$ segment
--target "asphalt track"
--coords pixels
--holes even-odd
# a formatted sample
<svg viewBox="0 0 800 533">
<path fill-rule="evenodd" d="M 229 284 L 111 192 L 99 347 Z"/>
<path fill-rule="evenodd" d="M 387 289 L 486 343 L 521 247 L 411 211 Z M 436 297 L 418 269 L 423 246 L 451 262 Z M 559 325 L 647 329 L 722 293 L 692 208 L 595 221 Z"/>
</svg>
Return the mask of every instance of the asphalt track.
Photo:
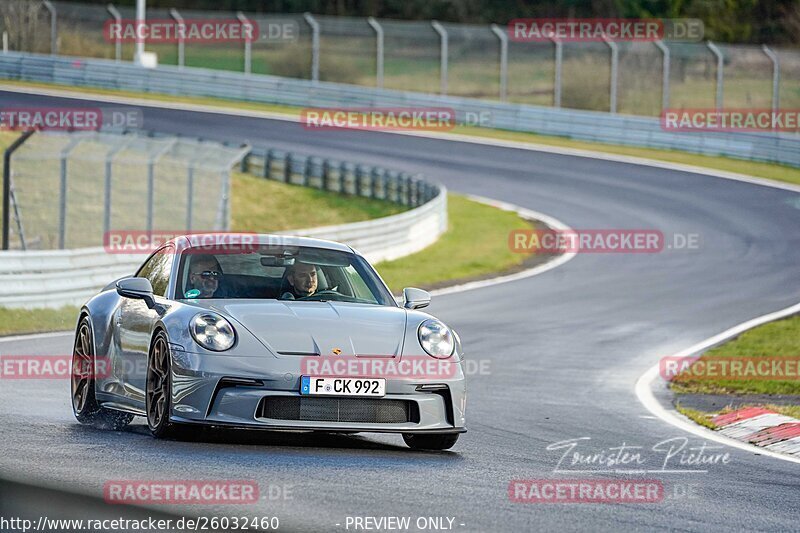
<svg viewBox="0 0 800 533">
<path fill-rule="evenodd" d="M 544 274 L 510 283 L 435 298 L 430 310 L 460 331 L 469 359 L 488 361 L 489 374 L 469 376 L 468 433 L 447 453 L 414 453 L 405 448 L 399 436 L 343 436 L 234 434 L 201 436 L 198 442 L 162 442 L 150 438 L 141 423 L 117 434 L 79 427 L 70 413 L 68 382 L 5 381 L 0 388 L 0 439 L 3 443 L 0 473 L 13 478 L 98 496 L 108 479 L 255 479 L 265 493 L 269 485 L 291 485 L 292 499 L 263 500 L 255 506 L 170 509 L 198 514 L 280 516 L 283 530 L 344 531 L 348 516 L 451 517 L 454 531 L 797 530 L 800 507 L 799 465 L 729 448 L 717 450 L 731 453 L 728 464 L 694 465 L 651 449 L 666 439 L 686 437 L 692 447 L 704 442 L 651 416 L 633 394 L 636 379 L 663 356 L 669 355 L 747 319 L 800 302 L 800 194 L 685 172 L 506 148 L 359 131 L 308 131 L 292 122 L 147 108 L 143 113 L 147 129 L 249 143 L 421 172 L 456 191 L 492 197 L 552 215 L 574 228 L 641 228 L 700 235 L 701 248 L 691 251 L 666 250 L 656 254 L 583 254 Z M 511 479 L 577 479 L 590 478 L 660 479 L 667 494 L 662 502 L 649 504 L 522 504 L 510 502 L 507 491 Z M 642 446 L 643 474 L 553 472 L 559 469 L 599 469 L 559 461 L 563 451 L 546 450 L 552 443 L 586 436 L 577 449 L 586 454 L 620 446 Z M 0 342 L 2 354 L 64 354 L 72 348 L 70 336 L 52 336 Z M 80 105 L 84 102 L 0 92 L 2 105 Z"/>
</svg>

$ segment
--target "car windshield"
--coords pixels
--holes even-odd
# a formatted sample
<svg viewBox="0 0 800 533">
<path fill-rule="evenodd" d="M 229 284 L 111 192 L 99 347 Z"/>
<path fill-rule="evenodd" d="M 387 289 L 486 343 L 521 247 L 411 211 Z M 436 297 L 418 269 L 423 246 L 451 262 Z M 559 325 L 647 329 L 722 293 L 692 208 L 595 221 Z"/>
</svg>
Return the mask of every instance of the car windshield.
<svg viewBox="0 0 800 533">
<path fill-rule="evenodd" d="M 333 301 L 392 306 L 396 305 L 394 298 L 369 264 L 361 257 L 353 253 L 310 247 L 266 246 L 242 252 L 222 251 L 218 253 L 205 249 L 201 252 L 194 249 L 188 249 L 182 253 L 177 284 L 177 299 L 265 299 L 311 301 Z"/>
</svg>

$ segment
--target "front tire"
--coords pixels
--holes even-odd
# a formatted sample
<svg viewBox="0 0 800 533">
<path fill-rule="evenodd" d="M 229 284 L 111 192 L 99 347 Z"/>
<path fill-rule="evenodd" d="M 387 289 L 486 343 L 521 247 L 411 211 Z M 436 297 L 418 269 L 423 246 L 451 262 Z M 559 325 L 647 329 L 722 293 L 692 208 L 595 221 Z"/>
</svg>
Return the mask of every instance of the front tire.
<svg viewBox="0 0 800 533">
<path fill-rule="evenodd" d="M 166 335 L 163 331 L 158 331 L 151 344 L 151 348 L 148 357 L 145 400 L 148 426 L 153 437 L 166 439 L 178 437 L 177 427 L 170 422 L 172 381 L 171 374 L 171 358 L 168 341 Z"/>
<path fill-rule="evenodd" d="M 80 321 L 76 336 L 72 358 L 71 391 L 73 413 L 79 423 L 103 429 L 122 430 L 133 420 L 134 415 L 107 409 L 100 406 L 96 399 L 95 390 L 96 361 L 94 350 L 91 322 L 88 316 L 84 316 Z"/>
<path fill-rule="evenodd" d="M 411 448 L 415 450 L 446 450 L 452 448 L 459 438 L 459 433 L 431 434 L 422 434 L 404 433 L 403 438 L 406 444 Z"/>
</svg>

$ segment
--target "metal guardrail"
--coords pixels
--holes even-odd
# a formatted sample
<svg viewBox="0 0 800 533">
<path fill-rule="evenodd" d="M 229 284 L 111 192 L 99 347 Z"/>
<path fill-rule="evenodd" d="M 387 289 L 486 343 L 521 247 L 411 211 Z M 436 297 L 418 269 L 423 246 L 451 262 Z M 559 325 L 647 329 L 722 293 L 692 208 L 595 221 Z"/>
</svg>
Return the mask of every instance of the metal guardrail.
<svg viewBox="0 0 800 533">
<path fill-rule="evenodd" d="M 447 196 L 445 187 L 426 182 L 419 177 L 375 167 L 265 149 L 253 149 L 242 162 L 242 170 L 277 181 L 350 195 L 381 199 L 412 207 L 409 211 L 377 219 L 341 225 L 277 232 L 283 234 L 313 237 L 346 243 L 356 249 L 372 262 L 394 259 L 417 252 L 434 243 L 447 228 Z M 0 306 L 24 308 L 78 305 L 111 281 L 130 274 L 144 261 L 147 255 L 111 253 L 100 247 L 69 250 L 15 251 L 0 252 Z"/>
<path fill-rule="evenodd" d="M 580 111 L 388 90 L 325 82 L 318 82 L 270 76 L 185 67 L 181 69 L 169 66 L 147 69 L 129 63 L 104 60 L 58 57 L 31 54 L 9 53 L 0 55 L 0 78 L 122 90 L 189 96 L 212 97 L 302 107 L 448 107 L 454 110 L 459 121 L 463 122 L 470 117 L 488 117 L 481 125 L 494 128 L 631 146 L 676 150 L 699 154 L 778 163 L 800 167 L 800 136 L 788 134 L 724 132 L 673 132 L 663 130 L 658 119 L 589 111 Z"/>
</svg>

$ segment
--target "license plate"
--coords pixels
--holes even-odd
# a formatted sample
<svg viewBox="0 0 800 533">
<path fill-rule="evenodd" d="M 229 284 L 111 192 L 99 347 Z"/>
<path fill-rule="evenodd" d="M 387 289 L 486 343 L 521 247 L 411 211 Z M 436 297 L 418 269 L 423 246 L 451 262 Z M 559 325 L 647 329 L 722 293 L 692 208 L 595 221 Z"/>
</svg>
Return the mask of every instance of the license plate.
<svg viewBox="0 0 800 533">
<path fill-rule="evenodd" d="M 301 376 L 301 395 L 349 396 L 385 397 L 386 385 L 386 378 L 341 378 Z"/>
</svg>

